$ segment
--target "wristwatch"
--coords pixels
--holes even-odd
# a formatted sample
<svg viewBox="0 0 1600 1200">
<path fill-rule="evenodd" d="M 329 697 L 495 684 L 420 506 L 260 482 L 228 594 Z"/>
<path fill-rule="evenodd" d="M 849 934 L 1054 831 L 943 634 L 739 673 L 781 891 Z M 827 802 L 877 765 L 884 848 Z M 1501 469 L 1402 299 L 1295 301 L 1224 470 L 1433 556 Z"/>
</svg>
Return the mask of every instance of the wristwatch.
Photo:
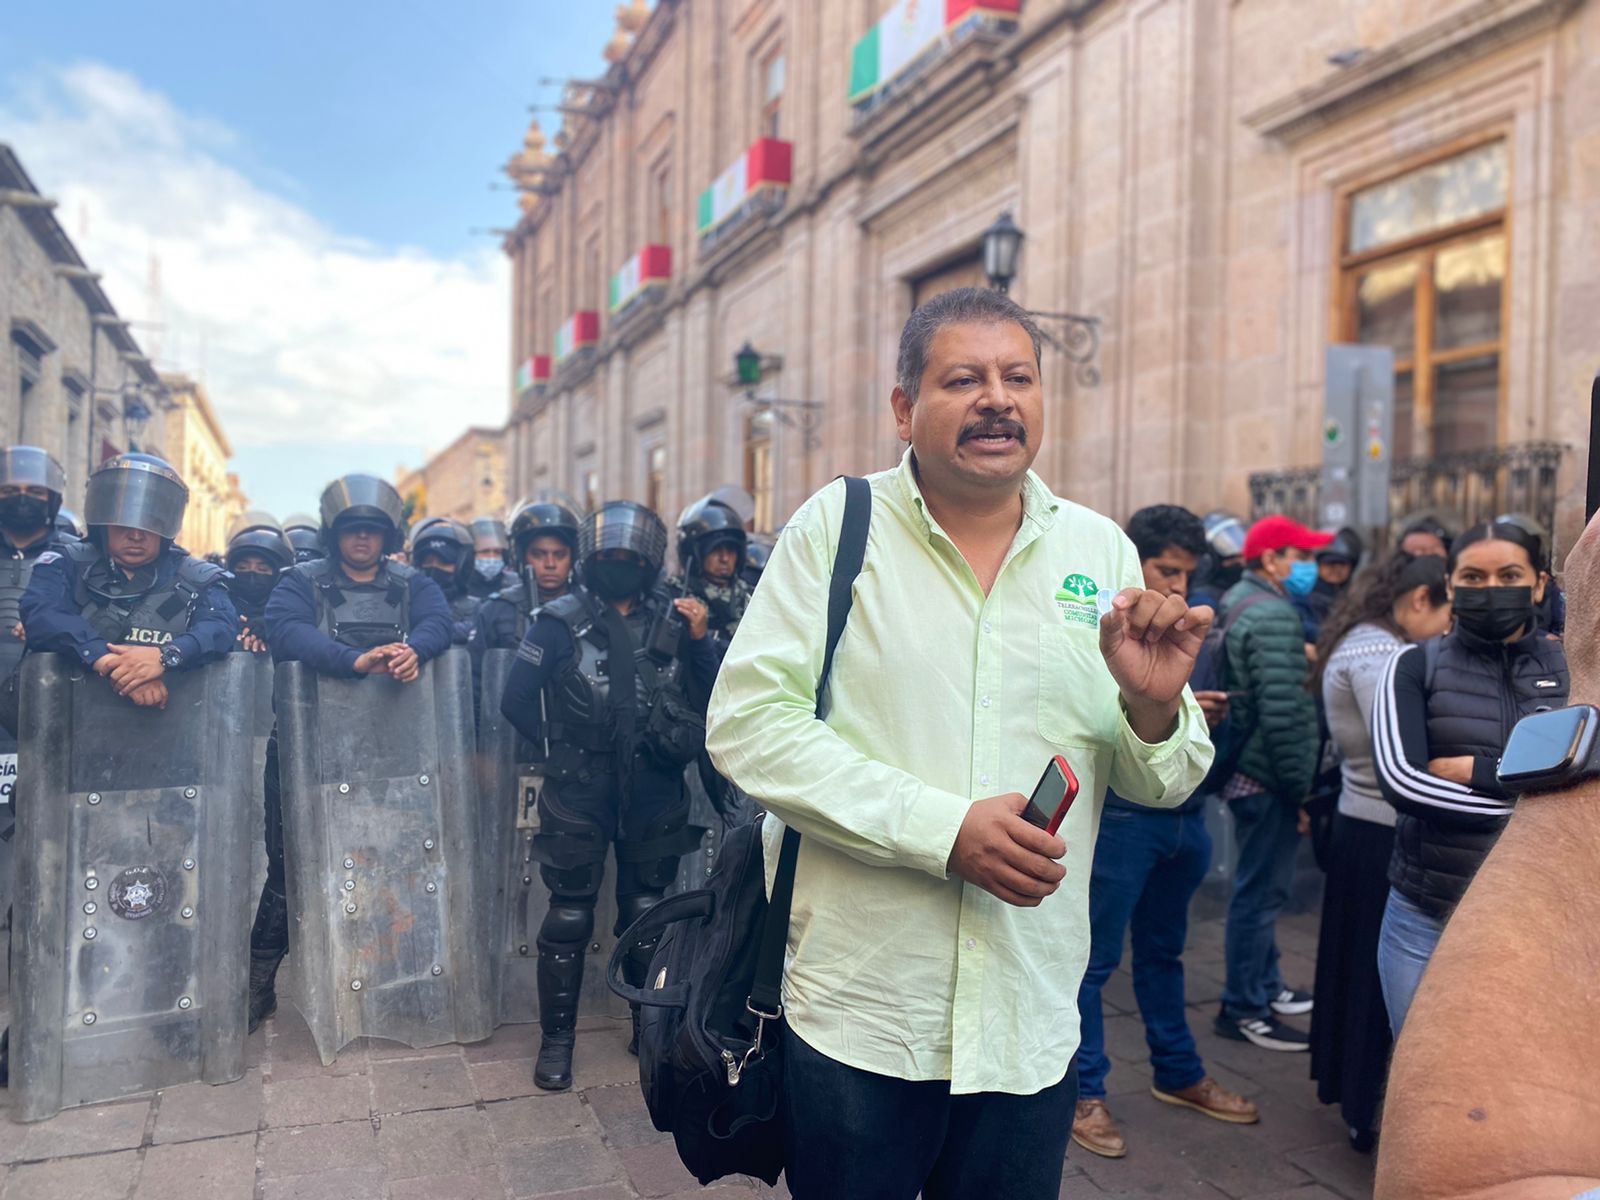
<svg viewBox="0 0 1600 1200">
<path fill-rule="evenodd" d="M 172 643 L 168 643 L 160 652 L 160 661 L 164 669 L 170 670 L 180 667 L 183 661 L 183 651 Z"/>
<path fill-rule="evenodd" d="M 1501 757 L 1497 772 L 1498 781 L 1508 792 L 1521 793 L 1560 789 L 1600 774 L 1600 709 L 1590 705 L 1575 705 L 1567 708 L 1535 713 L 1521 719 L 1514 728 Z"/>
</svg>

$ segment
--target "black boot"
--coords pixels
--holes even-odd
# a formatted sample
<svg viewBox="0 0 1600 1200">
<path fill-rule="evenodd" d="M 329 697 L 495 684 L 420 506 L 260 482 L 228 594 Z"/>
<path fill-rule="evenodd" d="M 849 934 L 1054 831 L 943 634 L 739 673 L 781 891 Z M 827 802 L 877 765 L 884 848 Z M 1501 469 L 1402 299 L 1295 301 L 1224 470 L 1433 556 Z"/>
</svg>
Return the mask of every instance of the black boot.
<svg viewBox="0 0 1600 1200">
<path fill-rule="evenodd" d="M 275 975 L 288 950 L 288 920 L 286 896 L 269 881 L 263 889 L 251 934 L 251 959 L 249 983 L 249 1006 L 248 1033 L 253 1034 L 263 1022 L 276 1011 Z"/>
<path fill-rule="evenodd" d="M 554 945 L 540 941 L 537 978 L 542 1036 L 534 1070 L 534 1083 L 543 1090 L 560 1091 L 570 1089 L 573 1081 L 572 1067 L 577 1009 L 583 974 L 583 945 Z"/>
<path fill-rule="evenodd" d="M 249 1014 L 247 1034 L 254 1034 L 262 1023 L 277 1011 L 277 999 L 275 989 L 275 976 L 286 951 L 278 950 L 260 951 L 252 950 L 249 983 Z"/>
</svg>

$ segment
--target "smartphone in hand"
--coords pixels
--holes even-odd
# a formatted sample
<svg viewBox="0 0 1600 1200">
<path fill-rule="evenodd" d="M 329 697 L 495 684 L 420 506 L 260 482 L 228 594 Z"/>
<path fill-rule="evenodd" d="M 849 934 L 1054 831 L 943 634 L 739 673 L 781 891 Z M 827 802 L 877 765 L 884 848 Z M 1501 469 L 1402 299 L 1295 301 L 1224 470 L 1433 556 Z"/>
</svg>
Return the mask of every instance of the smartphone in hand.
<svg viewBox="0 0 1600 1200">
<path fill-rule="evenodd" d="M 1057 755 L 1050 760 L 1022 815 L 1025 820 L 1051 835 L 1056 833 L 1079 793 L 1079 781 L 1064 757 Z"/>
</svg>

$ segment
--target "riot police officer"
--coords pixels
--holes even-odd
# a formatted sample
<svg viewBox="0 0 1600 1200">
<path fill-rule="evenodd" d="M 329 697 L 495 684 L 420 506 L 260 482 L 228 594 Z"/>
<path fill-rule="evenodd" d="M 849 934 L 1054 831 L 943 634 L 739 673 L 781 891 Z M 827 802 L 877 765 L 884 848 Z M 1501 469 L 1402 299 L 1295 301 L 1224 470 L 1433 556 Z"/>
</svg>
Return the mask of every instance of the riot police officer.
<svg viewBox="0 0 1600 1200">
<path fill-rule="evenodd" d="M 416 524 L 411 531 L 410 562 L 439 585 L 451 609 L 453 621 L 453 644 L 466 645 L 474 641 L 475 619 L 482 602 L 471 590 L 474 554 L 474 540 L 466 525 L 458 520 L 446 517 L 430 517 Z"/>
<path fill-rule="evenodd" d="M 740 575 L 746 564 L 748 536 L 741 518 L 731 507 L 709 496 L 693 504 L 679 519 L 677 551 L 686 587 L 707 603 L 711 630 L 723 650 L 731 639 L 748 604 L 752 590 Z"/>
<path fill-rule="evenodd" d="M 297 564 L 283 576 L 265 606 L 266 636 L 277 662 L 300 661 L 322 674 L 344 678 L 385 673 L 402 682 L 415 682 L 423 664 L 450 648 L 452 632 L 450 609 L 438 585 L 421 572 L 385 557 L 399 546 L 402 535 L 402 503 L 396 490 L 383 479 L 353 473 L 334 480 L 322 493 L 319 541 L 329 555 Z M 275 976 L 289 945 L 280 780 L 276 736 L 268 746 L 265 787 L 268 872 L 252 930 L 249 1027 L 252 1032 L 276 1010 Z"/>
<path fill-rule="evenodd" d="M 140 706 L 164 707 L 168 693 L 160 677 L 168 670 L 191 670 L 230 652 L 236 638 L 237 616 L 224 585 L 225 571 L 175 546 L 188 496 L 188 489 L 171 465 L 149 454 L 125 453 L 108 460 L 89 477 L 85 512 L 90 534 L 88 541 L 63 544 L 40 555 L 20 605 L 29 650 L 62 652 L 110 680 L 116 692 Z"/>
<path fill-rule="evenodd" d="M 534 849 L 551 902 L 538 937 L 537 979 L 542 1037 L 533 1079 L 539 1088 L 561 1091 L 571 1086 L 574 1031 L 583 971 L 608 844 L 617 844 L 617 934 L 659 900 L 675 876 L 679 856 L 698 842 L 699 830 L 688 827 L 683 770 L 704 748 L 704 710 L 718 665 L 707 632 L 707 606 L 697 598 L 675 599 L 659 584 L 668 531 L 655 512 L 632 502 L 613 500 L 585 518 L 579 532 L 580 587 L 540 608 L 519 650 L 501 702 L 501 711 L 527 741 L 549 745 Z M 623 973 L 642 984 L 654 945 L 630 946 Z"/>
<path fill-rule="evenodd" d="M 57 525 L 65 486 L 65 473 L 52 456 L 38 447 L 16 446 L 0 452 L 0 553 L 8 563 L 0 568 L 0 679 L 8 678 L 17 668 L 24 650 L 21 622 L 20 600 L 27 588 L 36 561 L 46 551 L 58 548 L 63 538 Z M 16 748 L 14 737 L 4 737 L 0 752 L 13 756 Z"/>
<path fill-rule="evenodd" d="M 509 568 L 509 540 L 505 523 L 496 516 L 480 516 L 473 519 L 470 526 L 475 548 L 474 577 L 471 584 L 472 593 L 481 599 L 515 583 L 515 575 Z"/>
<path fill-rule="evenodd" d="M 241 514 L 230 529 L 223 563 L 232 576 L 227 586 L 238 613 L 240 626 L 235 650 L 264 654 L 268 648 L 265 638 L 265 605 L 282 574 L 295 565 L 295 552 L 275 520 L 268 513 L 254 511 Z"/>
<path fill-rule="evenodd" d="M 322 543 L 320 526 L 316 518 L 301 512 L 286 517 L 282 526 L 285 536 L 294 550 L 297 563 L 325 557 L 326 551 Z"/>
<path fill-rule="evenodd" d="M 523 502 L 514 510 L 509 533 L 518 567 L 517 581 L 486 599 L 478 613 L 478 641 L 485 650 L 517 648 L 538 607 L 568 594 L 577 553 L 579 522 L 572 510 L 553 502 Z"/>
</svg>

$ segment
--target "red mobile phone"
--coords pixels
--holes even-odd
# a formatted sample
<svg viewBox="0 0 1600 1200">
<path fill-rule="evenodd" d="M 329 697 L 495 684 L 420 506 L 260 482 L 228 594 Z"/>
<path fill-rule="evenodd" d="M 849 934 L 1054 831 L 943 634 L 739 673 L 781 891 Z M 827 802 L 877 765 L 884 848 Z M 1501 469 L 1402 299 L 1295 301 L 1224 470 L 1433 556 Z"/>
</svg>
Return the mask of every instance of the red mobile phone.
<svg viewBox="0 0 1600 1200">
<path fill-rule="evenodd" d="M 1057 755 L 1050 760 L 1022 815 L 1025 820 L 1051 835 L 1055 834 L 1071 807 L 1079 791 L 1079 781 L 1064 757 Z"/>
</svg>

